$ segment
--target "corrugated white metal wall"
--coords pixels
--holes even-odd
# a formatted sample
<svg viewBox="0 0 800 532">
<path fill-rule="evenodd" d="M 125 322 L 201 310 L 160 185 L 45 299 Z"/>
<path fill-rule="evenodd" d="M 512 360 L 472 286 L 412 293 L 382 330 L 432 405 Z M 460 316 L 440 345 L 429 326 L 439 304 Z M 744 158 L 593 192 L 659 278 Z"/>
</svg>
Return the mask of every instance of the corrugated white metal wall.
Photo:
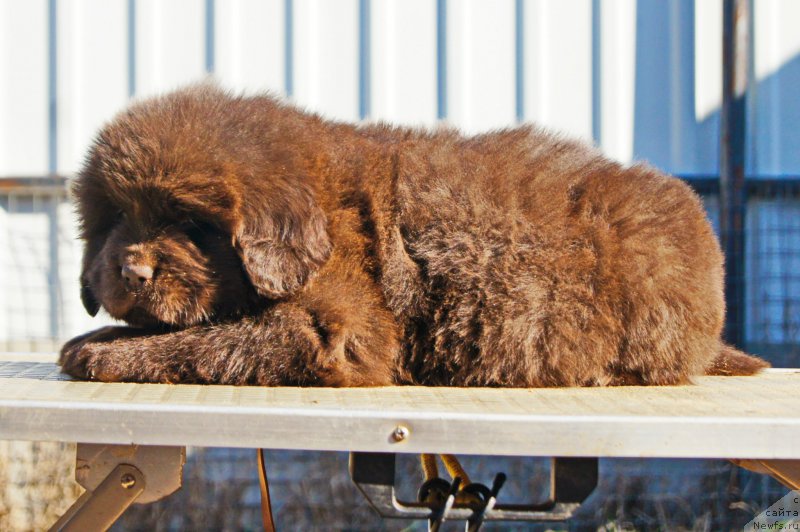
<svg viewBox="0 0 800 532">
<path fill-rule="evenodd" d="M 721 66 L 721 0 L 287 0 L 4 0 L 0 10 L 0 177 L 74 174 L 95 130 L 133 97 L 146 97 L 213 74 L 224 86 L 247 91 L 271 90 L 328 116 L 345 120 L 378 120 L 432 126 L 442 119 L 471 133 L 531 120 L 599 143 L 608 154 L 621 160 L 647 159 L 667 171 L 682 174 L 713 174 L 717 172 Z M 77 302 L 77 259 L 69 208 L 59 196 L 45 191 L 3 192 L 0 210 L 0 347 L 32 338 L 64 338 L 92 325 Z M 800 81 L 800 2 L 793 0 L 757 0 L 754 4 L 754 52 L 749 124 L 749 173 L 754 174 L 800 173 L 800 99 L 796 90 Z"/>
</svg>

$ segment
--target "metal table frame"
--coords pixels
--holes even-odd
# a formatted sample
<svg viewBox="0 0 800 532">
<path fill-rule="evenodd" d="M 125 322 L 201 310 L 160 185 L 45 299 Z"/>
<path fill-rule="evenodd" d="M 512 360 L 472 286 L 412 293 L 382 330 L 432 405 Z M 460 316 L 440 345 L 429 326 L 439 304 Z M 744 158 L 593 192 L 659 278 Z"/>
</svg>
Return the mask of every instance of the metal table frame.
<svg viewBox="0 0 800 532">
<path fill-rule="evenodd" d="M 0 358 L 0 435 L 1 439 L 79 442 L 76 475 L 87 492 L 57 524 L 59 530 L 84 530 L 88 519 L 100 529 L 110 525 L 132 502 L 149 502 L 165 496 L 179 487 L 185 446 L 232 447 L 350 451 L 352 478 L 382 516 L 428 518 L 433 524 L 447 518 L 468 520 L 475 531 L 483 520 L 524 518 L 546 520 L 567 518 L 597 485 L 597 457 L 672 457 L 727 458 L 752 469 L 772 474 L 791 487 L 800 484 L 800 411 L 797 407 L 796 390 L 800 388 L 800 370 L 770 370 L 756 377 L 704 377 L 689 386 L 549 389 L 477 389 L 402 387 L 355 389 L 235 387 L 225 386 L 122 384 L 70 381 L 53 363 Z M 442 453 L 484 455 L 554 456 L 550 498 L 517 508 L 502 505 L 502 496 L 490 500 L 490 487 L 479 504 L 400 502 L 394 494 L 394 456 L 398 453 Z"/>
</svg>

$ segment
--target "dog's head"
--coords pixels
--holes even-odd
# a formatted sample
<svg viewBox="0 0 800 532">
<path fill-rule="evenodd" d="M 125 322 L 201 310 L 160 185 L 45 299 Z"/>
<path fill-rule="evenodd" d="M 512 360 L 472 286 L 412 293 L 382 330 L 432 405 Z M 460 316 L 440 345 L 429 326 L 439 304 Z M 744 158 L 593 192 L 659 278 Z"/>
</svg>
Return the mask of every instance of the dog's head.
<svg viewBox="0 0 800 532">
<path fill-rule="evenodd" d="M 102 305 L 112 316 L 138 326 L 186 326 L 246 311 L 261 300 L 287 297 L 301 288 L 329 255 L 331 247 L 324 214 L 316 203 L 312 187 L 280 148 L 268 146 L 258 110 L 271 101 L 234 98 L 212 87 L 196 87 L 133 106 L 101 130 L 73 187 L 85 246 L 80 296 L 88 312 L 94 316 Z"/>
</svg>

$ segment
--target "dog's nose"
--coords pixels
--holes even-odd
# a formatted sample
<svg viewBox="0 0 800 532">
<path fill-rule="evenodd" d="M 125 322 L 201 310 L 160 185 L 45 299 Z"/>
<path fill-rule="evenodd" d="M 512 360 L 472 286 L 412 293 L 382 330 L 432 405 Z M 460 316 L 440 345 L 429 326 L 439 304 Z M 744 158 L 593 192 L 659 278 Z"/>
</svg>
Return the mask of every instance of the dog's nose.
<svg viewBox="0 0 800 532">
<path fill-rule="evenodd" d="M 143 285 L 147 281 L 152 279 L 154 271 L 152 267 L 142 264 L 126 264 L 122 266 L 121 273 L 127 284 L 132 287 L 137 288 Z"/>
</svg>

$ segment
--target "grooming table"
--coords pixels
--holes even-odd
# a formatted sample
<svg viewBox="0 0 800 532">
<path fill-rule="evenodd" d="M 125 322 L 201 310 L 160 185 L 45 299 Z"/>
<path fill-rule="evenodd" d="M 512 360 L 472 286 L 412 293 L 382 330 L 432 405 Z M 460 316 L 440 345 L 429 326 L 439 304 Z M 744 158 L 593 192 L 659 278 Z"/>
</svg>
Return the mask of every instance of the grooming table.
<svg viewBox="0 0 800 532">
<path fill-rule="evenodd" d="M 745 467 L 771 473 L 790 486 L 800 483 L 800 370 L 773 369 L 755 377 L 702 377 L 692 386 L 534 389 L 479 389 L 400 387 L 347 389 L 242 387 L 187 385 L 116 384 L 70 381 L 53 363 L 6 355 L 0 359 L 0 439 L 79 442 L 77 478 L 88 490 L 82 503 L 106 510 L 92 522 L 88 511 L 72 510 L 57 523 L 63 530 L 79 529 L 69 521 L 110 525 L 130 503 L 156 500 L 179 488 L 184 446 L 350 451 L 352 479 L 381 514 L 388 517 L 431 518 L 469 519 L 473 523 L 496 519 L 565 519 L 597 485 L 597 457 L 680 457 L 733 459 Z M 396 453 L 441 453 L 483 455 L 554 456 L 551 499 L 528 506 L 505 507 L 496 500 L 479 511 L 453 504 L 446 508 L 429 504 L 398 501 L 394 492 L 394 457 Z"/>
</svg>

